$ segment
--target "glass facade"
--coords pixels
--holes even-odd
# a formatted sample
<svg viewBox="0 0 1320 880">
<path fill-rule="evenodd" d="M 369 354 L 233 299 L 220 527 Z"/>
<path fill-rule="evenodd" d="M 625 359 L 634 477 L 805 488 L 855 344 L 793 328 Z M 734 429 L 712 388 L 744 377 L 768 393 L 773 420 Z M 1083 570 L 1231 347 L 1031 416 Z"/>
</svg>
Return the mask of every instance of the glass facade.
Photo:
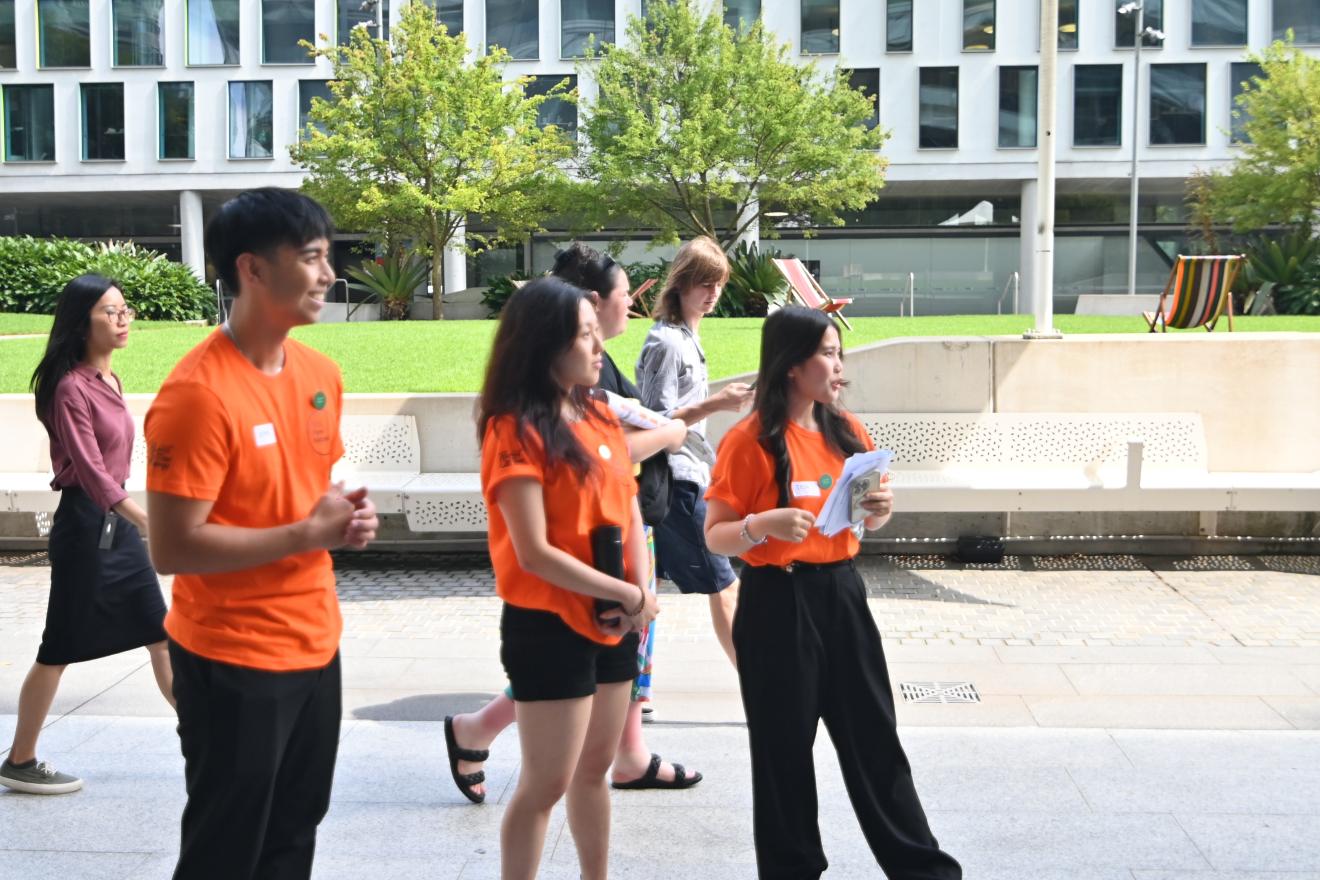
<svg viewBox="0 0 1320 880">
<path fill-rule="evenodd" d="M 273 102 L 272 83 L 268 81 L 236 81 L 229 83 L 229 119 L 228 128 L 229 140 L 228 157 L 234 159 L 272 158 L 273 154 Z"/>
<path fill-rule="evenodd" d="M 613 43 L 615 39 L 615 19 L 614 0 L 561 0 L 561 58 L 579 58 L 587 56 L 589 46 L 594 45 L 598 51 L 602 44 Z"/>
<path fill-rule="evenodd" d="M 16 60 L 15 0 L 0 0 L 0 69 L 13 69 L 17 67 Z"/>
<path fill-rule="evenodd" d="M 309 122 L 313 99 L 319 98 L 328 102 L 334 100 L 327 80 L 299 80 L 299 102 L 298 135 L 300 139 L 304 136 Z M 317 129 L 324 132 L 324 128 L 318 124 Z"/>
<path fill-rule="evenodd" d="M 913 0 L 887 0 L 886 11 L 886 52 L 910 52 L 913 48 Z"/>
<path fill-rule="evenodd" d="M 122 83 L 83 83 L 81 87 L 82 133 L 82 160 L 121 160 L 125 159 L 124 144 L 124 91 Z"/>
<path fill-rule="evenodd" d="M 164 0 L 112 0 L 113 53 L 113 64 L 117 67 L 146 66 L 164 66 L 162 39 L 164 28 Z"/>
<path fill-rule="evenodd" d="M 1115 48 L 1134 48 L 1136 13 L 1123 14 L 1116 11 L 1129 0 L 1115 0 Z M 1163 0 L 1142 0 L 1144 11 L 1143 27 L 1163 31 Z M 1162 48 L 1163 41 L 1147 33 L 1143 41 L 1143 48 Z"/>
<path fill-rule="evenodd" d="M 1205 115 L 1206 91 L 1206 66 L 1202 64 L 1152 64 L 1150 70 L 1150 100 L 1149 141 L 1151 145 L 1204 144 L 1206 137 Z"/>
<path fill-rule="evenodd" d="M 367 26 L 367 32 L 373 37 L 388 39 L 390 7 L 389 0 L 374 0 L 380 6 L 379 10 L 381 18 L 381 34 L 376 34 L 377 8 L 361 0 L 337 0 L 336 17 L 336 40 L 339 45 L 349 45 L 352 29 L 360 24 Z"/>
<path fill-rule="evenodd" d="M 801 53 L 806 54 L 832 54 L 840 52 L 840 0 L 801 0 Z"/>
<path fill-rule="evenodd" d="M 868 129 L 873 129 L 879 125 L 879 110 L 880 70 L 876 68 L 849 70 L 849 84 L 852 89 L 859 90 L 873 102 L 873 111 L 866 124 Z"/>
<path fill-rule="evenodd" d="M 749 27 L 761 16 L 761 0 L 723 0 L 724 19 L 725 24 L 736 31 L 743 27 Z"/>
<path fill-rule="evenodd" d="M 1295 43 L 1303 45 L 1320 45 L 1320 3 L 1315 0 L 1272 0 L 1272 35 L 1275 40 L 1285 40 L 1288 31 L 1293 30 Z"/>
<path fill-rule="evenodd" d="M 486 0 L 486 35 L 488 45 L 501 47 L 508 51 L 512 60 L 536 60 L 539 56 L 539 25 L 538 0 Z"/>
<path fill-rule="evenodd" d="M 1121 65 L 1076 65 L 1074 69 L 1074 146 L 1119 146 L 1121 142 L 1123 69 Z"/>
<path fill-rule="evenodd" d="M 1058 11 L 1058 50 L 1076 50 L 1079 45 L 1078 0 L 1060 0 Z"/>
<path fill-rule="evenodd" d="M 55 161 L 54 89 L 51 85 L 7 85 L 3 85 L 4 120 L 4 158 L 5 162 L 28 161 Z"/>
<path fill-rule="evenodd" d="M 955 67 L 920 68 L 919 105 L 919 148 L 958 148 L 958 82 L 959 70 Z"/>
<path fill-rule="evenodd" d="M 192 82 L 163 82 L 158 85 L 158 154 L 161 159 L 195 159 L 194 120 L 194 86 Z"/>
<path fill-rule="evenodd" d="M 963 0 L 963 50 L 968 51 L 994 51 L 996 42 L 995 28 L 996 18 L 995 0 Z"/>
<path fill-rule="evenodd" d="M 215 65 L 236 65 L 240 63 L 240 0 L 186 0 L 187 64 L 200 66 Z"/>
<path fill-rule="evenodd" d="M 550 125 L 554 125 L 571 138 L 577 138 L 577 108 L 575 104 L 557 97 L 550 97 L 538 107 L 538 125 L 544 128 Z M 528 97 L 546 95 L 564 82 L 563 92 L 573 92 L 577 86 L 577 75 L 536 75 L 525 85 L 525 93 Z"/>
<path fill-rule="evenodd" d="M 1192 0 L 1191 46 L 1240 46 L 1248 44 L 1248 0 Z"/>
<path fill-rule="evenodd" d="M 464 19 L 463 0 L 422 0 L 434 10 L 439 21 L 446 26 L 447 31 L 452 36 L 464 31 Z"/>
<path fill-rule="evenodd" d="M 1250 143 L 1251 140 L 1246 131 L 1246 123 L 1249 117 L 1238 102 L 1238 98 L 1246 91 L 1246 84 L 1250 81 L 1264 76 L 1263 68 L 1256 62 L 1235 62 L 1231 64 L 1230 138 L 1233 143 Z"/>
<path fill-rule="evenodd" d="M 309 50 L 298 44 L 304 40 L 315 43 L 315 3 L 310 3 L 305 0 L 262 0 L 261 7 L 262 23 L 262 63 L 273 64 L 313 64 Z"/>
<path fill-rule="evenodd" d="M 998 146 L 1002 148 L 1030 148 L 1037 146 L 1038 72 L 1036 66 L 1013 67 L 1008 66 L 999 68 Z"/>
<path fill-rule="evenodd" d="M 90 67 L 90 0 L 37 0 L 38 47 L 38 67 Z"/>
</svg>

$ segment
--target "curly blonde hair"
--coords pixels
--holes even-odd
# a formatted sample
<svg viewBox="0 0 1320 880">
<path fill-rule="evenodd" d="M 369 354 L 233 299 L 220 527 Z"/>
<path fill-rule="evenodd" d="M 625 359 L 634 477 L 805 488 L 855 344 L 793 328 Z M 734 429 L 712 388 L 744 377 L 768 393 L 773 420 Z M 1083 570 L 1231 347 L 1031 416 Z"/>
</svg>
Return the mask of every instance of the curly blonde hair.
<svg viewBox="0 0 1320 880">
<path fill-rule="evenodd" d="M 710 283 L 726 284 L 730 273 L 730 265 L 722 247 L 712 237 L 702 236 L 690 241 L 681 246 L 672 264 L 657 306 L 656 314 L 658 318 L 672 324 L 683 323 L 681 296 L 684 292 L 699 285 Z"/>
</svg>

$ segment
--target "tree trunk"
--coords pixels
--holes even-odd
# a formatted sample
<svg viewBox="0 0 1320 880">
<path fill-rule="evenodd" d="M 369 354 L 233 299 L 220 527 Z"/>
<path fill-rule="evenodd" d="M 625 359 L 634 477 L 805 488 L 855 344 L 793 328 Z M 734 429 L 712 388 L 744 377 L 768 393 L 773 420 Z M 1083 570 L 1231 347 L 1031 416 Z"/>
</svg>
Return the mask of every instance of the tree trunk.
<svg viewBox="0 0 1320 880">
<path fill-rule="evenodd" d="M 443 244 L 435 243 L 433 247 L 433 257 L 431 265 L 431 275 L 433 299 L 433 320 L 443 320 L 444 269 L 445 251 Z"/>
</svg>

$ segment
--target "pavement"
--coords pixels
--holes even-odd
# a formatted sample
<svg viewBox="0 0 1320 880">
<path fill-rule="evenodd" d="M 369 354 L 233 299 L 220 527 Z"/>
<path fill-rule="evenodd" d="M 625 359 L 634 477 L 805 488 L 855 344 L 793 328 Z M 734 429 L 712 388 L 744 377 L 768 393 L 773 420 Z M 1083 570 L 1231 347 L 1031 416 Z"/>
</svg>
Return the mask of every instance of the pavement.
<svg viewBox="0 0 1320 880">
<path fill-rule="evenodd" d="M 901 733 L 933 830 L 976 880 L 1320 880 L 1320 557 L 1009 557 L 999 566 L 962 566 L 938 557 L 865 557 L 871 609 L 882 631 L 895 691 L 935 702 L 898 702 Z M 498 658 L 497 601 L 487 560 L 478 554 L 347 554 L 337 559 L 344 616 L 345 715 L 333 803 L 319 837 L 316 878 L 498 878 L 498 827 L 519 771 L 516 727 L 493 745 L 487 805 L 469 806 L 449 781 L 441 722 L 445 714 L 477 708 L 504 686 Z M 170 877 L 184 798 L 181 757 L 167 706 L 156 692 L 144 650 L 70 667 L 41 741 L 41 757 L 87 779 L 84 791 L 59 798 L 0 793 L 0 878 L 151 880 Z M 614 792 L 611 875 L 622 878 L 755 877 L 746 736 L 735 674 L 710 636 L 707 606 L 700 598 L 664 595 L 656 661 L 656 722 L 646 728 L 652 750 L 706 773 L 706 780 L 689 792 Z M 19 686 L 39 642 L 49 575 L 41 554 L 0 554 L 0 749 L 9 742 Z M 881 877 L 852 816 L 828 736 L 819 737 L 816 758 L 828 878 Z M 561 805 L 552 822 L 540 876 L 557 880 L 579 876 Z"/>
</svg>

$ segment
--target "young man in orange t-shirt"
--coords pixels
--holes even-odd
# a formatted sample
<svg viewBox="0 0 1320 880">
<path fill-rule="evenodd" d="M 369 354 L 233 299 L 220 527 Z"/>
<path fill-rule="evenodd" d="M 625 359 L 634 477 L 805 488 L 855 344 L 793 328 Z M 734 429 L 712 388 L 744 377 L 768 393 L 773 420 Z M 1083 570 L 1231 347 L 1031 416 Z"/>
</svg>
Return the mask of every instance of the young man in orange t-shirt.
<svg viewBox="0 0 1320 880">
<path fill-rule="evenodd" d="M 175 880 L 310 877 L 317 827 L 328 807 L 339 734 L 341 695 L 338 643 L 342 627 L 329 548 L 366 546 L 378 527 L 375 509 L 364 488 L 348 493 L 330 482 L 331 468 L 343 452 L 339 429 L 343 385 L 334 362 L 287 337 L 292 327 L 315 322 L 334 276 L 329 259 L 333 224 L 323 208 L 305 195 L 270 188 L 245 192 L 223 205 L 205 229 L 206 253 L 236 297 L 229 320 L 183 358 L 167 378 L 148 413 L 148 531 L 152 558 L 160 574 L 175 573 L 172 605 L 166 619 L 188 796 Z"/>
</svg>

